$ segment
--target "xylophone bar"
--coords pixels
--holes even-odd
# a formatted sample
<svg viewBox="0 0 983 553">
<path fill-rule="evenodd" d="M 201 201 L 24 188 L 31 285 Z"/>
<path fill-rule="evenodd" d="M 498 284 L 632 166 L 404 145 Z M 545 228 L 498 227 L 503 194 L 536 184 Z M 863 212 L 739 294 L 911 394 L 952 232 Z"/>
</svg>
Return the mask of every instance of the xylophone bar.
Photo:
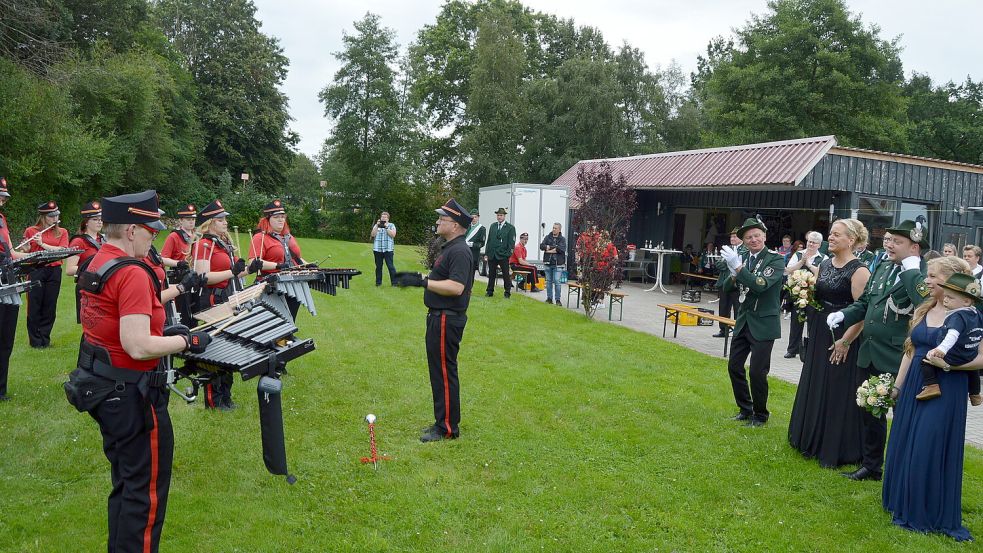
<svg viewBox="0 0 983 553">
<path fill-rule="evenodd" d="M 5 305 L 13 305 L 18 306 L 22 304 L 22 299 L 20 295 L 38 283 L 30 281 L 26 281 L 24 282 L 18 282 L 8 285 L 0 285 L 0 304 Z"/>
</svg>

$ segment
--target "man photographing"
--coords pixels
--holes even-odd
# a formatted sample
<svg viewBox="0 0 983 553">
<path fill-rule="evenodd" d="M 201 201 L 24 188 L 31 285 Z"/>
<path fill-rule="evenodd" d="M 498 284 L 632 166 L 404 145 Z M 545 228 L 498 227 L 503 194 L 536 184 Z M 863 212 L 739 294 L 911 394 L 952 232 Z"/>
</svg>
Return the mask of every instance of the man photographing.
<svg viewBox="0 0 983 553">
<path fill-rule="evenodd" d="M 396 272 L 394 265 L 394 239 L 397 233 L 395 225 L 390 222 L 390 214 L 384 210 L 373 226 L 370 234 L 373 240 L 373 250 L 375 262 L 375 272 L 376 286 L 381 286 L 382 282 L 382 264 L 384 260 L 387 266 L 390 278 L 390 283 L 394 284 L 393 279 Z"/>
<path fill-rule="evenodd" d="M 425 288 L 424 302 L 428 309 L 425 339 L 433 399 L 434 424 L 425 429 L 419 438 L 423 443 L 459 437 L 460 406 L 457 355 L 467 320 L 466 312 L 469 304 L 474 274 L 471 250 L 465 241 L 464 236 L 472 220 L 466 209 L 453 199 L 449 199 L 441 208 L 435 210 L 438 215 L 436 233 L 446 241 L 440 248 L 429 275 L 425 278 L 419 273 L 406 272 L 396 273 L 394 284 L 401 287 L 416 286 Z"/>
</svg>

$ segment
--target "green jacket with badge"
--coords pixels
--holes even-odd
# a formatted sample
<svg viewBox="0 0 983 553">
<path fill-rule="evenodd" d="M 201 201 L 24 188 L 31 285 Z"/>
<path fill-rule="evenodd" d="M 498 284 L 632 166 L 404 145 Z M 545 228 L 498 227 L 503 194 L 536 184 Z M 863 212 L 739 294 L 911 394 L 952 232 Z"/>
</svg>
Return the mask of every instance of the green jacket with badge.
<svg viewBox="0 0 983 553">
<path fill-rule="evenodd" d="M 753 266 L 749 266 L 748 261 L 751 252 L 745 251 L 742 255 L 744 265 L 735 277 L 729 278 L 729 269 L 725 268 L 728 278 L 724 279 L 722 290 L 726 293 L 735 289 L 742 290 L 744 297 L 737 309 L 736 322 L 734 335 L 738 335 L 746 324 L 754 339 L 760 341 L 774 340 L 781 337 L 781 316 L 780 301 L 785 263 L 783 256 L 763 248 Z"/>
<path fill-rule="evenodd" d="M 843 329 L 864 320 L 864 328 L 859 338 L 858 367 L 873 367 L 878 371 L 897 375 L 903 352 L 903 345 L 908 334 L 908 325 L 914 310 L 929 293 L 924 281 L 926 269 L 924 260 L 918 270 L 912 269 L 901 272 L 895 282 L 889 282 L 889 278 L 897 264 L 886 261 L 878 264 L 864 292 L 858 300 L 841 311 L 844 316 Z"/>
<path fill-rule="evenodd" d="M 488 227 L 488 235 L 485 253 L 490 260 L 499 259 L 503 259 L 508 260 L 512 255 L 516 241 L 516 231 L 515 227 L 506 221 L 500 224 L 497 221 L 492 223 Z"/>
</svg>

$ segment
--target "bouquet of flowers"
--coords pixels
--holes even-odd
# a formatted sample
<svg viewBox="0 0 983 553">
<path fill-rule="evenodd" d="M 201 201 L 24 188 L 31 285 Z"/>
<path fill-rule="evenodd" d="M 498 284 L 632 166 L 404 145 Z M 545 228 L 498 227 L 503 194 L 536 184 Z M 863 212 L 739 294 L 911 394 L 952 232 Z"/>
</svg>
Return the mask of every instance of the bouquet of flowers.
<svg viewBox="0 0 983 553">
<path fill-rule="evenodd" d="M 856 400 L 858 406 L 867 410 L 873 415 L 877 417 L 887 412 L 887 410 L 895 405 L 895 400 L 891 396 L 891 391 L 894 387 L 895 377 L 889 373 L 884 373 L 877 376 L 873 376 L 863 382 L 858 388 L 856 394 Z"/>
<path fill-rule="evenodd" d="M 816 309 L 821 309 L 821 306 L 815 298 L 815 286 L 817 278 L 809 269 L 799 269 L 790 274 L 785 287 L 790 295 L 790 299 L 798 309 L 797 315 L 799 322 L 804 322 L 807 315 L 805 309 L 808 305 Z"/>
</svg>

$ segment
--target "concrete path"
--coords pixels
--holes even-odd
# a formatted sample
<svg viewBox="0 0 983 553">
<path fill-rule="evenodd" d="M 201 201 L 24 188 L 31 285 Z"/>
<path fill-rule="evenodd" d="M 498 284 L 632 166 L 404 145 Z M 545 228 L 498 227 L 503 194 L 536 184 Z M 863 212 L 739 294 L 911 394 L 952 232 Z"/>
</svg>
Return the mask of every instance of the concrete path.
<svg viewBox="0 0 983 553">
<path fill-rule="evenodd" d="M 620 290 L 628 294 L 624 301 L 623 320 L 612 322 L 662 338 L 664 311 L 658 304 L 680 303 L 681 285 L 667 286 L 668 295 L 659 291 L 651 292 L 643 291 L 651 285 L 625 282 Z M 680 327 L 677 339 L 672 337 L 674 325 L 669 321 L 665 339 L 694 350 L 723 358 L 723 339 L 711 337 L 718 331 L 717 325 L 700 327 L 696 326 Z M 783 319 L 782 339 L 776 340 L 772 355 L 771 376 L 794 384 L 798 383 L 802 365 L 798 358 L 787 359 L 783 357 L 787 347 L 787 337 L 789 333 L 789 321 Z M 983 407 L 968 407 L 966 438 L 967 443 L 983 450 Z M 713 310 L 715 314 L 717 309 L 716 292 L 702 292 L 702 303 L 686 303 L 692 306 Z M 530 293 L 513 291 L 513 297 L 520 295 L 539 301 L 546 301 L 546 292 Z M 595 318 L 597 322 L 608 322 L 608 308 L 598 309 Z M 564 284 L 562 298 L 566 307 L 567 288 Z M 618 309 L 615 305 L 614 318 L 618 317 Z M 496 293 L 501 294 L 500 283 L 496 288 Z M 475 290 L 483 290 L 484 286 L 476 285 Z M 485 277 L 477 277 L 480 281 L 488 282 Z"/>
</svg>

